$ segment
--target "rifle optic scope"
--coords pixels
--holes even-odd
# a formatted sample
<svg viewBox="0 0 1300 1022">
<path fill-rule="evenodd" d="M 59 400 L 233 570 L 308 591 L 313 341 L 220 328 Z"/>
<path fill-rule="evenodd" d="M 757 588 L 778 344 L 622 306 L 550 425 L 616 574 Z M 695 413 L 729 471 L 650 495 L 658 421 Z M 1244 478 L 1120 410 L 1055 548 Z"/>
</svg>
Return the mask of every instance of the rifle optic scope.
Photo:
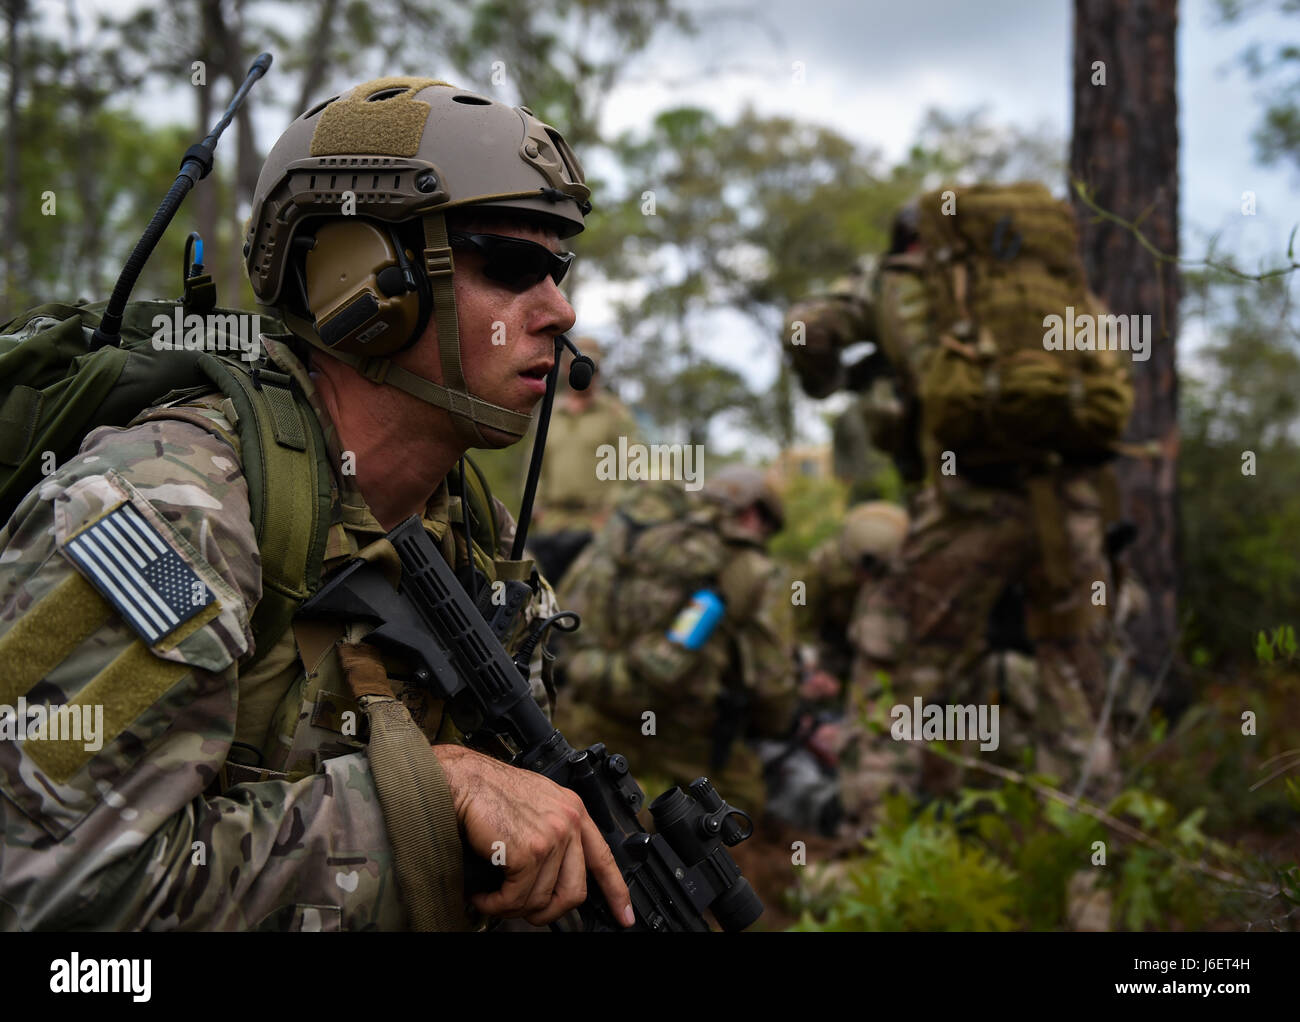
<svg viewBox="0 0 1300 1022">
<path fill-rule="evenodd" d="M 750 926 L 763 913 L 763 905 L 738 867 L 721 845 L 734 846 L 752 835 L 753 825 L 749 815 L 724 802 L 706 777 L 699 777 L 690 784 L 686 792 L 675 786 L 654 800 L 650 807 L 656 830 L 688 866 L 710 874 L 714 885 L 721 891 L 709 907 L 725 931 L 740 931 Z"/>
</svg>

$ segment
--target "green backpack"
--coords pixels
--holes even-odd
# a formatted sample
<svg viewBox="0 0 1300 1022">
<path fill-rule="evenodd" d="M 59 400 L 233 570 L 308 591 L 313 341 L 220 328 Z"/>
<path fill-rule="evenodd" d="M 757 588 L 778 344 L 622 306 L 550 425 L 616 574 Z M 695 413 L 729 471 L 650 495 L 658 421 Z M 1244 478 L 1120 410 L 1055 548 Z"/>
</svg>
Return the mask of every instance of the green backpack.
<svg viewBox="0 0 1300 1022">
<path fill-rule="evenodd" d="M 1129 418 L 1133 396 L 1127 372 L 1112 350 L 1046 350 L 1044 319 L 1065 316 L 1067 307 L 1093 314 L 1105 311 L 1088 292 L 1073 211 L 1038 182 L 938 189 L 920 198 L 918 227 L 925 254 L 923 278 L 934 341 L 918 373 L 924 431 L 941 450 L 955 451 L 959 464 L 974 467 L 1102 462 L 1111 456 Z"/>
<path fill-rule="evenodd" d="M 146 409 L 219 390 L 234 406 L 253 524 L 261 558 L 263 594 L 249 621 L 257 650 L 241 669 L 250 670 L 279 640 L 300 605 L 319 587 L 326 539 L 332 516 L 328 455 L 316 415 L 290 377 L 263 360 L 244 361 L 234 337 L 218 338 L 224 317 L 244 314 L 218 308 L 210 314 L 208 340 L 222 353 L 154 348 L 155 318 L 173 318 L 180 303 L 158 299 L 127 304 L 118 345 L 91 350 L 89 342 L 107 303 L 39 306 L 0 326 L 0 522 L 8 520 L 25 495 L 38 484 L 51 460 L 57 465 L 76 455 L 85 436 L 98 426 L 125 426 Z M 490 490 L 479 467 L 466 457 L 465 489 L 474 541 L 497 557 L 501 545 Z M 278 320 L 259 313 L 265 333 L 283 338 Z"/>
<path fill-rule="evenodd" d="M 262 560 L 263 593 L 250 622 L 257 650 L 243 668 L 247 670 L 272 647 L 289 624 L 299 604 L 318 587 L 331 510 L 330 479 L 326 450 L 316 417 L 289 377 L 264 361 L 243 361 L 233 335 L 222 354 L 178 349 L 155 350 L 155 316 L 173 317 L 180 304 L 170 301 L 138 301 L 127 304 L 119 346 L 91 350 L 90 337 L 107 304 L 47 304 L 24 313 L 0 327 L 0 521 L 8 521 L 21 500 L 51 467 L 75 456 L 85 436 L 99 426 L 124 426 L 149 407 L 217 390 L 230 399 L 236 411 L 253 523 Z M 208 323 L 219 326 L 232 310 L 215 310 Z M 272 317 L 261 316 L 269 334 L 280 326 Z"/>
</svg>

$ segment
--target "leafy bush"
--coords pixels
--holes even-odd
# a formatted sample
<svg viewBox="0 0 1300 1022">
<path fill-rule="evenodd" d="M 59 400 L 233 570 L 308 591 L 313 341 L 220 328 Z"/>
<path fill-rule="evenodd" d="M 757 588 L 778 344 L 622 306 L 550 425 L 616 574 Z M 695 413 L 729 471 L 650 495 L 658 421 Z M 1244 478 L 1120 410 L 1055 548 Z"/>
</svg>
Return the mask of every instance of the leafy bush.
<svg viewBox="0 0 1300 1022">
<path fill-rule="evenodd" d="M 956 800 L 920 807 L 902 795 L 886 802 L 882 822 L 857 856 L 812 871 L 790 897 L 800 921 L 792 928 L 799 931 L 922 930 L 1050 930 L 1070 928 L 1068 890 L 1079 885 L 1104 889 L 1113 928 L 1133 930 L 1199 929 L 1214 924 L 1240 928 L 1257 920 L 1273 894 L 1300 905 L 1300 868 L 1280 871 L 1207 835 L 1202 828 L 1206 813 L 1203 807 L 1181 815 L 1171 803 L 1143 789 L 1126 789 L 1108 808 L 1119 825 L 1145 833 L 1151 844 L 1108 827 L 1099 820 L 1033 790 L 1031 778 L 988 789 L 965 789 Z"/>
<path fill-rule="evenodd" d="M 1016 925 L 1012 915 L 1017 877 L 1013 870 L 957 833 L 949 822 L 941 820 L 934 805 L 908 820 L 910 806 L 904 799 L 892 803 L 889 818 L 865 844 L 867 855 L 830 880 L 821 898 L 808 905 L 794 930 L 898 931 L 903 930 L 1010 930 Z"/>
</svg>

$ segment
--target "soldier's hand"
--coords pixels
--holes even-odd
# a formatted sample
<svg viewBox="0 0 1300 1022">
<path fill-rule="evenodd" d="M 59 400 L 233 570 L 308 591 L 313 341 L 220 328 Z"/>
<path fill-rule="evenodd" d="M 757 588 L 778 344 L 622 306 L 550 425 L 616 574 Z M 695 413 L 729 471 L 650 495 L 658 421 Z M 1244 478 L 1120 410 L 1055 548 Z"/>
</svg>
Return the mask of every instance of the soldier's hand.
<svg viewBox="0 0 1300 1022">
<path fill-rule="evenodd" d="M 835 698 L 840 692 L 840 684 L 837 679 L 825 671 L 819 669 L 808 675 L 800 685 L 800 694 L 803 699 L 810 701 Z"/>
<path fill-rule="evenodd" d="M 816 728 L 807 741 L 807 747 L 827 768 L 833 768 L 838 765 L 839 757 L 839 750 L 843 741 L 843 737 L 840 726 L 832 721 L 820 725 Z"/>
<path fill-rule="evenodd" d="M 634 920 L 629 894 L 611 852 L 576 794 L 540 775 L 511 766 L 461 746 L 436 744 L 433 748 L 445 773 L 459 821 L 474 852 L 491 860 L 495 842 L 504 842 L 505 881 L 499 891 L 474 895 L 471 901 L 480 912 L 499 917 L 522 917 L 532 925 L 545 925 L 587 900 L 587 871 L 596 879 L 615 917 L 630 926 Z"/>
</svg>

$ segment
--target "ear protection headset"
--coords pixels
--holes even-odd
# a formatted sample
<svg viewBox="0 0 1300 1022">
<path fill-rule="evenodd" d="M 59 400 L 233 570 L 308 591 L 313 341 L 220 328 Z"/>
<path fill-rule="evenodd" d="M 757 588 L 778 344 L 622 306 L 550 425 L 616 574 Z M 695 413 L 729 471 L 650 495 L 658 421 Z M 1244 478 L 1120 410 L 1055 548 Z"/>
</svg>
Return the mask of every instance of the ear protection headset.
<svg viewBox="0 0 1300 1022">
<path fill-rule="evenodd" d="M 432 291 L 427 277 L 412 259 L 393 225 L 381 226 L 368 220 L 337 218 L 322 222 L 312 235 L 300 235 L 294 242 L 304 250 L 298 272 L 301 299 L 316 332 L 329 351 L 358 356 L 381 357 L 392 355 L 414 343 L 423 333 L 432 312 Z"/>
<path fill-rule="evenodd" d="M 425 401 L 453 412 L 453 422 L 463 422 L 467 440 L 488 446 L 479 428 L 480 423 L 519 438 L 528 429 L 529 417 L 478 399 L 466 391 L 459 360 L 459 334 L 450 282 L 454 266 L 440 216 L 432 227 L 425 216 L 425 258 L 431 249 L 443 253 L 439 310 L 434 309 L 434 285 L 423 264 L 412 258 L 396 226 L 350 217 L 326 219 L 314 227 L 305 224 L 294 237 L 290 262 L 299 293 L 300 314 L 283 308 L 285 319 L 292 323 L 301 314 L 319 339 L 321 347 L 377 383 L 389 383 Z M 435 311 L 439 312 L 438 339 L 444 370 L 455 374 L 450 384 L 436 384 L 392 363 L 389 357 L 418 342 Z M 562 335 L 556 339 L 556 370 L 562 344 L 576 355 L 568 376 L 573 390 L 585 389 L 595 372 L 595 365 Z"/>
</svg>

